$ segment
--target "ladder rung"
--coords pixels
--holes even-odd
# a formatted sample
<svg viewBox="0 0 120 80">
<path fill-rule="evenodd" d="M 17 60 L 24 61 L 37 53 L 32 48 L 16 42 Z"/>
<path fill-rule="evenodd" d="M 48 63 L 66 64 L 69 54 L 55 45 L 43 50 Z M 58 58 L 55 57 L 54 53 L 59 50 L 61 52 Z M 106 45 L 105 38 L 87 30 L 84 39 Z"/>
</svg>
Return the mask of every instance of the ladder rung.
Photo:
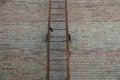
<svg viewBox="0 0 120 80">
<path fill-rule="evenodd" d="M 52 48 L 52 52 L 58 51 L 63 52 L 67 51 L 65 50 L 61 50 L 55 49 L 53 50 Z"/>
<path fill-rule="evenodd" d="M 62 20 L 61 20 L 58 20 L 54 21 L 50 21 L 53 22 L 67 22 Z"/>
<path fill-rule="evenodd" d="M 48 69 L 51 70 L 67 70 L 65 69 Z"/>
<path fill-rule="evenodd" d="M 57 51 L 51 51 L 53 50 L 50 51 L 51 55 L 60 55 L 58 54 L 62 55 L 66 55 L 66 50 L 62 51 L 57 50 L 59 51 L 55 50 Z"/>
<path fill-rule="evenodd" d="M 49 60 L 56 61 L 57 60 L 58 61 L 62 61 L 62 60 L 65 61 L 65 57 L 64 60 L 62 59 L 51 59 Z"/>
<path fill-rule="evenodd" d="M 66 40 L 64 41 L 49 41 L 52 42 L 66 42 Z"/>
<path fill-rule="evenodd" d="M 62 61 L 62 59 L 57 59 L 57 61 Z M 49 60 L 56 61 L 56 59 L 55 59 L 51 59 Z M 63 61 L 65 61 L 64 59 Z"/>
<path fill-rule="evenodd" d="M 65 3 L 65 1 L 52 1 L 50 2 L 57 3 Z"/>
<path fill-rule="evenodd" d="M 67 30 L 65 29 L 52 29 L 55 30 Z"/>
<path fill-rule="evenodd" d="M 58 49 L 60 50 L 56 49 L 51 49 L 52 53 L 54 51 L 59 51 L 63 52 L 67 50 L 60 49 L 62 50 Z"/>
<path fill-rule="evenodd" d="M 50 9 L 66 9 L 63 7 L 53 7 Z"/>
<path fill-rule="evenodd" d="M 66 39 L 66 37 L 49 37 L 55 39 L 55 38 L 59 39 L 61 38 L 64 39 L 62 38 Z"/>
<path fill-rule="evenodd" d="M 57 70 L 55 69 L 62 70 L 63 69 L 64 70 L 68 69 L 66 67 L 63 67 L 59 68 L 49 68 L 51 69 L 55 70 L 53 69 Z"/>
<path fill-rule="evenodd" d="M 53 15 L 66 15 L 64 14 L 50 14 Z"/>
<path fill-rule="evenodd" d="M 65 47 L 57 48 L 55 47 L 50 48 L 53 50 L 65 50 L 67 48 Z"/>
<path fill-rule="evenodd" d="M 49 41 L 52 42 L 67 42 L 65 41 Z"/>
<path fill-rule="evenodd" d="M 59 60 L 49 60 L 52 61 L 66 61 L 66 58 L 65 60 L 63 59 Z"/>
</svg>

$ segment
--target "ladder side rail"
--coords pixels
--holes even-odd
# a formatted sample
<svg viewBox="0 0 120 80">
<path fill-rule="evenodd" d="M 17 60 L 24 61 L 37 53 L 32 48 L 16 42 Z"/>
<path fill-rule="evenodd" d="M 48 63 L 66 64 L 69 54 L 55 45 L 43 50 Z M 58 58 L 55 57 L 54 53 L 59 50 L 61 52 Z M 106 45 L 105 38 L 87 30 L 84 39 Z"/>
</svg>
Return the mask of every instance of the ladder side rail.
<svg viewBox="0 0 120 80">
<path fill-rule="evenodd" d="M 68 16 L 67 11 L 68 13 L 67 8 L 67 0 L 65 0 L 65 13 L 66 17 L 65 15 L 66 21 L 66 53 L 67 59 L 66 57 L 67 69 L 67 76 L 68 80 L 70 80 L 70 63 L 69 58 L 70 54 L 69 47 L 69 36 L 68 23 Z"/>
<path fill-rule="evenodd" d="M 48 10 L 49 8 L 48 13 L 48 27 L 47 40 L 47 75 L 46 78 L 47 76 L 46 80 L 50 80 L 50 71 L 49 73 L 50 65 L 49 67 L 50 61 L 50 28 L 51 16 L 51 0 L 48 0 L 49 5 L 47 6 L 49 7 Z"/>
</svg>

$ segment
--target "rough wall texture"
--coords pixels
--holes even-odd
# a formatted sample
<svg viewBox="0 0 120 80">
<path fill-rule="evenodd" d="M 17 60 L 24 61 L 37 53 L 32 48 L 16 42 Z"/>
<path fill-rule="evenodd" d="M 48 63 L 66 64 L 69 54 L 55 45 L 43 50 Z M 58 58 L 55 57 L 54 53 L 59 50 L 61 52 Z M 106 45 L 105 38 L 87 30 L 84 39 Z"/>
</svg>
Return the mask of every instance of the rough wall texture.
<svg viewBox="0 0 120 80">
<path fill-rule="evenodd" d="M 45 0 L 14 0 L 10 2 L 7 2 L 4 4 L 0 6 L 0 80 L 45 80 L 46 75 L 46 45 L 45 38 L 47 26 L 47 1 Z"/>
<path fill-rule="evenodd" d="M 71 41 L 70 45 L 71 55 L 70 62 L 71 60 L 71 80 L 120 80 L 120 0 L 68 0 L 68 10 L 69 28 L 71 36 Z M 48 1 L 46 0 L 6 0 L 6 2 L 3 1 L 5 0 L 0 0 L 0 80 L 46 80 L 46 45 L 45 39 L 47 28 L 47 19 L 48 5 Z"/>
<path fill-rule="evenodd" d="M 70 32 L 72 36 L 71 49 L 72 53 L 71 58 L 71 79 L 74 80 L 120 80 L 120 55 L 119 57 L 120 51 L 120 8 L 120 0 L 68 0 L 69 4 L 68 10 L 69 12 L 69 22 Z"/>
</svg>

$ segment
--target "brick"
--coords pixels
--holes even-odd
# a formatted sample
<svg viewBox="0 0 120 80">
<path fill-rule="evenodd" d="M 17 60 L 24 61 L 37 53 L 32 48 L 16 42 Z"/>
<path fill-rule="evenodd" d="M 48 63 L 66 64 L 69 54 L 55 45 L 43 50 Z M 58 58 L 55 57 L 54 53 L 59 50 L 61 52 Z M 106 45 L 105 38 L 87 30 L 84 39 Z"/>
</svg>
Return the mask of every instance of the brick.
<svg viewBox="0 0 120 80">
<path fill-rule="evenodd" d="M 120 71 L 120 44 L 120 34 L 119 28 L 120 22 L 120 9 L 119 11 L 120 5 L 119 7 L 120 1 L 118 0 L 68 0 L 68 15 L 69 27 L 69 31 L 71 35 L 70 49 L 71 54 L 70 58 L 71 80 L 102 80 L 100 79 L 107 80 L 118 80 L 120 79 L 119 75 Z M 47 56 L 46 41 L 47 28 L 48 22 L 47 24 L 48 18 L 48 1 L 46 0 L 5 0 L 7 1 L 1 3 L 4 0 L 0 0 L 0 76 L 0 80 L 46 80 L 46 54 Z M 58 11 L 55 13 L 62 13 L 62 11 Z M 59 24 L 55 24 L 59 27 L 61 25 Z M 54 56 L 51 57 L 54 58 Z"/>
</svg>

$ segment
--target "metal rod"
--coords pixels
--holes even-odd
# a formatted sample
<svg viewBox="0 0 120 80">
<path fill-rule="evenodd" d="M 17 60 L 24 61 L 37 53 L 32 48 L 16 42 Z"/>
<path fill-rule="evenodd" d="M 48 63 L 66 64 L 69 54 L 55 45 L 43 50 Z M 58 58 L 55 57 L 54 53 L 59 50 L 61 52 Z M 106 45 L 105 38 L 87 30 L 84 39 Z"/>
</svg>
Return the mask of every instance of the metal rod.
<svg viewBox="0 0 120 80">
<path fill-rule="evenodd" d="M 65 9 L 66 21 L 66 53 L 67 59 L 66 57 L 67 69 L 67 79 L 70 80 L 70 63 L 69 58 L 70 54 L 69 47 L 69 35 L 68 24 L 68 20 L 67 7 L 67 0 L 65 0 Z"/>
<path fill-rule="evenodd" d="M 49 58 L 50 52 L 50 26 L 51 14 L 50 16 L 51 12 L 51 0 L 48 0 L 49 4 L 48 19 L 48 31 L 47 36 L 48 34 L 47 39 L 47 78 L 45 79 L 50 80 L 49 77 L 50 77 L 49 73 L 50 74 L 49 70 L 50 68 L 49 63 L 50 65 L 49 60 L 50 62 L 50 56 Z"/>
</svg>

